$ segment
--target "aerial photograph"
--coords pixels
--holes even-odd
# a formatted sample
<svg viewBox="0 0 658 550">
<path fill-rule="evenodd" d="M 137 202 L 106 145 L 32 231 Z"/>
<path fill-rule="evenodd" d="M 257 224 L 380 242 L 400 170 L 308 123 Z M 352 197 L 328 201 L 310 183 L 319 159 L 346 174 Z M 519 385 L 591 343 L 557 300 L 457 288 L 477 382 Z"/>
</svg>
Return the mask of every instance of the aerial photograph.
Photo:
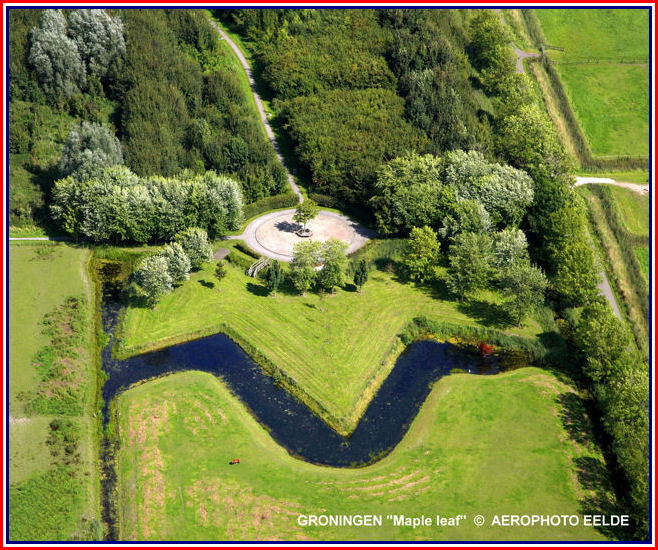
<svg viewBox="0 0 658 550">
<path fill-rule="evenodd" d="M 600 546 L 613 543 L 654 544 L 652 257 L 653 5 L 442 7 L 280 5 L 186 5 L 46 4 L 4 6 L 4 484 L 4 545 L 19 547 L 28 543 L 237 545 L 355 543 L 397 546 L 415 544 Z"/>
</svg>

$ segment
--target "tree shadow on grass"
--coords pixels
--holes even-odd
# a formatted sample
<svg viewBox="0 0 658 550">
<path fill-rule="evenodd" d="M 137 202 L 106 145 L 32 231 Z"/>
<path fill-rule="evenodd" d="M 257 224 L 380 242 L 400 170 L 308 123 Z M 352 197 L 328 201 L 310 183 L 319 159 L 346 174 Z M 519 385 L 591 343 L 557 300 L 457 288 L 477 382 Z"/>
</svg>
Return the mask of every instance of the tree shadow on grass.
<svg viewBox="0 0 658 550">
<path fill-rule="evenodd" d="M 599 458 L 590 456 L 575 457 L 572 462 L 575 470 L 577 479 L 581 489 L 579 496 L 579 510 L 582 515 L 600 515 L 608 517 L 620 514 L 620 508 L 613 491 L 609 478 L 608 470 L 604 461 Z M 630 527 L 614 526 L 595 526 L 597 530 L 609 539 L 616 540 L 631 540 L 632 534 Z"/>
<path fill-rule="evenodd" d="M 461 312 L 476 320 L 485 326 L 503 330 L 512 326 L 515 324 L 510 315 L 506 312 L 502 306 L 481 300 L 472 299 L 465 302 L 459 303 L 457 309 Z"/>
<path fill-rule="evenodd" d="M 354 293 L 358 291 L 358 289 L 356 285 L 351 283 L 346 283 L 342 288 L 343 291 L 347 292 Z"/>
<path fill-rule="evenodd" d="M 572 463 L 579 489 L 577 491 L 581 515 L 603 515 L 608 516 L 620 514 L 619 504 L 616 499 L 608 468 L 604 460 L 596 456 L 590 456 L 585 453 L 596 451 L 596 441 L 591 420 L 588 414 L 586 402 L 576 392 L 562 392 L 556 398 L 557 408 L 561 422 L 567 433 L 570 440 L 569 445 L 574 444 L 576 450 L 582 455 L 573 458 Z M 618 526 L 596 526 L 597 530 L 605 536 L 614 540 L 628 540 L 631 535 L 629 528 Z"/>
<path fill-rule="evenodd" d="M 270 291 L 263 285 L 258 285 L 251 282 L 247 282 L 246 287 L 249 292 L 256 296 L 265 297 L 269 295 Z"/>
<path fill-rule="evenodd" d="M 201 285 L 206 288 L 213 288 L 215 287 L 215 283 L 211 281 L 207 281 L 202 279 L 198 281 L 200 285 Z"/>
<path fill-rule="evenodd" d="M 560 419 L 570 438 L 578 444 L 588 449 L 591 449 L 593 439 L 593 435 L 590 423 L 585 406 L 582 399 L 575 392 L 568 392 L 559 394 L 556 399 L 560 413 Z"/>
</svg>

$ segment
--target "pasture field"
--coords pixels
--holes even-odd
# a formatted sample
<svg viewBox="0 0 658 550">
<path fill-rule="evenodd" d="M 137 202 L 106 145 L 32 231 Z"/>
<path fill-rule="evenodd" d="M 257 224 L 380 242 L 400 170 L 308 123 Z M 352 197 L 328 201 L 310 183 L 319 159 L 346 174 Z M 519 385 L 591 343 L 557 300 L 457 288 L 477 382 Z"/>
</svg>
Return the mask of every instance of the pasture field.
<svg viewBox="0 0 658 550">
<path fill-rule="evenodd" d="M 649 236 L 650 222 L 650 202 L 648 194 L 642 195 L 629 189 L 622 188 L 611 186 L 610 190 L 619 208 L 626 228 L 633 234 Z"/>
<path fill-rule="evenodd" d="M 540 21 L 543 32 L 550 45 L 565 48 L 564 54 L 553 50 L 551 56 L 562 56 L 566 58 L 590 59 L 594 58 L 649 59 L 649 9 L 539 9 L 533 10 Z"/>
<path fill-rule="evenodd" d="M 268 434 L 217 378 L 197 371 L 173 374 L 132 388 L 117 398 L 118 430 L 121 446 L 118 455 L 119 534 L 122 540 L 599 540 L 607 537 L 590 527 L 541 528 L 474 527 L 473 516 L 512 513 L 575 514 L 595 512 L 597 505 L 615 505 L 608 487 L 604 462 L 592 436 L 582 402 L 572 388 L 548 372 L 535 368 L 526 368 L 493 377 L 455 375 L 439 380 L 401 443 L 389 456 L 369 467 L 354 469 L 319 467 L 291 457 Z M 304 527 L 297 524 L 299 514 L 383 514 L 382 527 Z M 394 527 L 385 514 L 469 516 L 459 527 Z M 241 458 L 238 466 L 227 465 L 235 457 Z"/>
<path fill-rule="evenodd" d="M 557 69 L 568 96 L 594 156 L 603 158 L 628 156 L 635 157 L 647 156 L 649 152 L 649 10 L 617 9 L 535 9 L 535 13 L 539 21 L 548 44 L 564 49 L 564 51 L 548 50 L 550 59 L 557 62 Z"/>
<path fill-rule="evenodd" d="M 586 65 L 565 65 L 556 66 L 592 151 L 595 156 L 649 156 L 649 70 L 647 65 L 600 64 Z"/>
<path fill-rule="evenodd" d="M 71 296 L 81 297 L 91 304 L 91 293 L 86 276 L 86 267 L 89 255 L 88 250 L 53 243 L 33 244 L 10 244 L 8 269 L 9 369 L 8 375 L 9 391 L 9 537 L 14 540 L 47 540 L 84 538 L 99 524 L 94 522 L 99 510 L 98 488 L 95 473 L 96 442 L 92 403 L 95 390 L 95 374 L 91 356 L 92 320 L 89 306 L 85 311 L 84 333 L 79 336 L 86 344 L 79 352 L 79 360 L 87 367 L 82 380 L 85 413 L 69 417 L 77 434 L 77 451 L 79 459 L 73 476 L 53 458 L 54 444 L 47 444 L 55 414 L 32 413 L 27 406 L 40 386 L 40 376 L 35 364 L 35 354 L 50 343 L 50 337 L 43 333 L 42 319 Z"/>
<path fill-rule="evenodd" d="M 136 307 L 128 308 L 124 321 L 118 355 L 123 357 L 226 330 L 249 344 L 293 379 L 298 386 L 329 413 L 328 421 L 342 433 L 351 432 L 368 403 L 390 371 L 398 345 L 396 336 L 416 315 L 468 326 L 489 326 L 532 338 L 542 330 L 530 317 L 521 329 L 517 329 L 501 310 L 499 296 L 492 292 L 485 292 L 469 303 L 457 304 L 441 284 L 434 287 L 401 283 L 395 274 L 382 270 L 373 271 L 361 294 L 350 283 L 332 295 L 307 294 L 303 297 L 290 287 L 281 289 L 276 297 L 269 296 L 262 281 L 246 276 L 243 269 L 229 264 L 226 277 L 218 284 L 213 273 L 213 264 L 207 264 L 201 271 L 192 274 L 190 280 L 162 299 L 153 309 Z"/>
</svg>

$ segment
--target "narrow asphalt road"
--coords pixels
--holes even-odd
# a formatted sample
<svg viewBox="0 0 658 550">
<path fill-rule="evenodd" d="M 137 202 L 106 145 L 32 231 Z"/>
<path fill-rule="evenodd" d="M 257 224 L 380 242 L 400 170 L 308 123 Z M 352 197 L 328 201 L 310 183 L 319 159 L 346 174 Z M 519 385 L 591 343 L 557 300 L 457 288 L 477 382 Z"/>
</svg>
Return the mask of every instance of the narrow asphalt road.
<svg viewBox="0 0 658 550">
<path fill-rule="evenodd" d="M 247 76 L 259 113 L 261 121 L 265 128 L 266 133 L 274 148 L 278 158 L 286 170 L 288 181 L 292 189 L 299 198 L 300 202 L 304 202 L 304 198 L 297 185 L 285 162 L 275 135 L 270 125 L 267 117 L 253 77 L 252 70 L 247 60 L 235 43 L 231 39 L 219 26 L 215 21 L 209 19 L 212 26 L 220 35 L 223 40 L 228 44 L 239 60 Z"/>
</svg>

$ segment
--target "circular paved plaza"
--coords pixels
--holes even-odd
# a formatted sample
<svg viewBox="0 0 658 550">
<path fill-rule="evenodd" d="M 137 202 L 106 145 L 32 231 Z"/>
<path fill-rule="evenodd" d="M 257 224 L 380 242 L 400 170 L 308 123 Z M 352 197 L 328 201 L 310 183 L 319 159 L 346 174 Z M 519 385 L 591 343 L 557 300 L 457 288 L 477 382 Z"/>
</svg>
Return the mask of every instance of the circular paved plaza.
<svg viewBox="0 0 658 550">
<path fill-rule="evenodd" d="M 273 212 L 260 217 L 250 223 L 242 235 L 234 238 L 242 238 L 247 245 L 259 254 L 283 261 L 291 261 L 293 256 L 293 248 L 296 243 L 308 240 L 323 242 L 333 237 L 348 244 L 348 254 L 353 252 L 365 244 L 371 238 L 375 236 L 375 232 L 364 227 L 345 216 L 332 212 L 321 210 L 315 218 L 306 225 L 313 233 L 311 237 L 300 237 L 294 233 L 303 226 L 293 221 L 294 209 Z"/>
</svg>

